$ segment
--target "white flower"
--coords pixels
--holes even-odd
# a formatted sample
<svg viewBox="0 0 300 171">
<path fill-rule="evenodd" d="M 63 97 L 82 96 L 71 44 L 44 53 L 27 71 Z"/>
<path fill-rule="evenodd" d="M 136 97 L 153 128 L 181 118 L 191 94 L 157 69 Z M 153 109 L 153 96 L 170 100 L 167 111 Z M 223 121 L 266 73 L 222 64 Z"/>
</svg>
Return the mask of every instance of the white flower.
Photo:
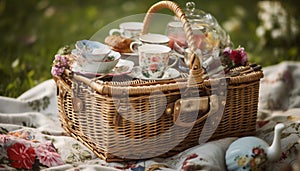
<svg viewBox="0 0 300 171">
<path fill-rule="evenodd" d="M 229 20 L 225 21 L 222 25 L 224 29 L 228 32 L 232 32 L 240 29 L 241 27 L 241 21 L 239 19 L 235 17 L 231 17 Z"/>
<path fill-rule="evenodd" d="M 290 27 L 292 35 L 292 36 L 296 36 L 298 34 L 299 28 L 298 30 L 297 20 L 296 22 L 295 18 L 291 18 L 290 25 L 291 23 L 291 29 Z"/>
<path fill-rule="evenodd" d="M 258 26 L 256 30 L 256 35 L 259 37 L 263 37 L 265 35 L 266 31 L 264 27 L 262 26 Z"/>
<path fill-rule="evenodd" d="M 271 31 L 271 36 L 273 39 L 277 39 L 284 36 L 283 33 L 285 32 L 283 32 L 279 29 L 275 29 Z"/>
</svg>

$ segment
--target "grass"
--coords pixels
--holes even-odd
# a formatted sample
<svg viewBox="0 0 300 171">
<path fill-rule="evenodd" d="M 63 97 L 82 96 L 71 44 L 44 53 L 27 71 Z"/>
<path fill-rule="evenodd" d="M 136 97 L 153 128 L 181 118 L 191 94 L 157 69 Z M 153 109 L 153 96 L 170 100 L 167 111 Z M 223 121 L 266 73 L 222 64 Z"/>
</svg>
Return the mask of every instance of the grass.
<svg viewBox="0 0 300 171">
<path fill-rule="evenodd" d="M 1 42 L 0 51 L 0 76 L 1 80 L 0 89 L 0 95 L 12 97 L 16 97 L 32 87 L 43 81 L 51 78 L 50 70 L 53 58 L 58 49 L 65 45 L 73 45 L 77 40 L 88 39 L 96 33 L 101 28 L 114 21 L 123 17 L 135 14 L 145 13 L 151 5 L 158 1 L 154 0 L 141 1 L 137 0 L 126 1 L 118 0 L 101 1 L 91 0 L 84 1 L 80 0 L 73 1 L 69 0 L 64 1 L 58 0 L 28 0 L 24 1 L 14 0 L 0 0 L 0 30 L 1 34 L 0 38 Z M 233 0 L 229 1 L 207 0 L 196 0 L 197 7 L 213 14 L 221 24 L 235 20 L 240 23 L 229 32 L 233 42 L 237 45 L 243 45 L 249 52 L 250 60 L 266 66 L 274 64 L 284 60 L 299 60 L 299 37 L 295 42 L 278 46 L 267 45 L 263 47 L 259 46 L 259 38 L 255 36 L 255 30 L 259 22 L 257 18 L 257 1 L 243 1 Z M 296 0 L 283 1 L 291 13 L 296 14 L 299 6 Z M 184 7 L 186 1 L 176 1 L 180 6 Z M 164 9 L 162 12 L 172 14 Z M 299 16 L 295 17 L 299 22 Z"/>
</svg>

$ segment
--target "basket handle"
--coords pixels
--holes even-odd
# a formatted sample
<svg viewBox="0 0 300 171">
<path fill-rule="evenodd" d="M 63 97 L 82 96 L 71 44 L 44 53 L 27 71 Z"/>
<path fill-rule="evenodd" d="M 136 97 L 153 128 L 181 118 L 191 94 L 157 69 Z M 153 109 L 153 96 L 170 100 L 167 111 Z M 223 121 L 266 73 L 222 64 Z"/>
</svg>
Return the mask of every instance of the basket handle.
<svg viewBox="0 0 300 171">
<path fill-rule="evenodd" d="M 188 47 L 189 46 L 191 51 L 190 56 L 187 60 L 189 60 L 190 61 L 185 61 L 189 64 L 190 70 L 198 70 L 200 71 L 195 73 L 202 73 L 202 70 L 200 60 L 202 57 L 201 53 L 195 53 L 197 49 L 194 42 L 193 34 L 192 29 L 182 9 L 175 2 L 169 1 L 160 1 L 150 7 L 147 12 L 143 22 L 144 26 L 141 35 L 145 34 L 148 32 L 150 23 L 152 19 L 154 13 L 161 9 L 165 8 L 169 9 L 175 13 L 175 14 L 180 20 L 183 24 L 183 28 L 187 38 Z M 193 74 L 193 72 L 190 73 Z"/>
<path fill-rule="evenodd" d="M 219 97 L 216 95 L 211 95 L 210 97 L 206 96 L 198 98 L 199 97 L 194 98 L 182 99 L 180 99 L 175 102 L 174 109 L 173 121 L 176 125 L 184 127 L 191 127 L 196 124 L 198 124 L 203 121 L 208 117 L 213 114 L 217 112 L 219 112 L 220 105 L 224 105 L 225 107 L 225 103 L 220 103 Z M 196 112 L 200 111 L 204 112 L 209 111 L 195 121 L 193 122 L 185 122 L 181 120 L 180 119 L 184 112 Z M 195 108 L 200 108 L 196 110 L 192 109 Z"/>
</svg>

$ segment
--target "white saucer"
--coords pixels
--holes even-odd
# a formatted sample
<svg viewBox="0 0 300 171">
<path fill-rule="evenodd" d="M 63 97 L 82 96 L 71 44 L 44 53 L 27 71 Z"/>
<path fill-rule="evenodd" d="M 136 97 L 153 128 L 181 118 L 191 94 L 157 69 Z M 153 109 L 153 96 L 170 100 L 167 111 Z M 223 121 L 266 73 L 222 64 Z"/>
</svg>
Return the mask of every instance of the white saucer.
<svg viewBox="0 0 300 171">
<path fill-rule="evenodd" d="M 103 76 L 101 75 L 113 76 L 127 74 L 131 72 L 133 68 L 134 64 L 132 61 L 128 60 L 120 59 L 119 61 L 113 69 L 106 73 L 88 72 L 84 71 L 77 63 L 74 63 L 71 70 L 76 73 L 79 73 L 83 75 L 90 76 Z"/>
<path fill-rule="evenodd" d="M 127 74 L 131 77 L 145 80 L 167 80 L 176 78 L 180 76 L 180 72 L 177 70 L 173 68 L 170 68 L 166 70 L 162 78 L 148 78 L 144 76 L 141 72 L 141 70 L 139 66 L 134 66 L 130 74 Z"/>
</svg>

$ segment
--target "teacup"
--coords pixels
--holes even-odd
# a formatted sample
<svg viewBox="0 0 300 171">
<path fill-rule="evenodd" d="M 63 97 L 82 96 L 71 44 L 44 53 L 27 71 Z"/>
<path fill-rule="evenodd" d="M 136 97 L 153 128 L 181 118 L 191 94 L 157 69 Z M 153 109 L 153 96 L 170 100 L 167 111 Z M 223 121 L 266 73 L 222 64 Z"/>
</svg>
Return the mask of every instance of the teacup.
<svg viewBox="0 0 300 171">
<path fill-rule="evenodd" d="M 168 36 L 160 34 L 155 34 L 150 33 L 142 35 L 139 37 L 139 41 L 135 41 L 130 44 L 130 47 L 131 51 L 136 52 L 138 51 L 138 47 L 145 44 L 155 44 L 168 46 L 170 40 Z"/>
<path fill-rule="evenodd" d="M 138 47 L 139 61 L 139 66 L 143 75 L 147 78 L 153 79 L 162 78 L 164 75 L 165 71 L 176 64 L 178 60 L 177 56 L 171 52 L 171 48 L 167 46 L 163 45 L 151 44 L 146 44 Z M 170 56 L 174 56 L 175 57 L 175 61 L 170 65 L 169 64 L 169 60 Z"/>
<path fill-rule="evenodd" d="M 139 36 L 143 28 L 143 23 L 139 22 L 123 22 L 125 23 L 121 23 L 119 26 L 120 29 L 111 29 L 109 32 L 110 35 L 116 34 L 116 33 L 121 35 L 123 37 L 133 39 L 137 39 Z"/>
<path fill-rule="evenodd" d="M 81 41 L 77 41 L 75 45 L 76 49 L 73 49 L 72 52 L 76 57 L 81 56 L 86 59 L 92 61 L 98 61 L 96 62 L 102 61 L 111 53 L 111 49 L 106 45 L 96 41 L 86 40 L 79 40 Z"/>
<path fill-rule="evenodd" d="M 112 60 L 102 61 L 95 61 L 83 60 L 82 58 L 80 62 L 80 59 L 75 61 L 76 62 L 81 71 L 85 72 L 96 73 L 106 73 L 110 71 L 116 66 L 119 61 L 121 57 L 121 54 L 118 52 L 112 52 L 110 58 L 111 56 Z"/>
</svg>

